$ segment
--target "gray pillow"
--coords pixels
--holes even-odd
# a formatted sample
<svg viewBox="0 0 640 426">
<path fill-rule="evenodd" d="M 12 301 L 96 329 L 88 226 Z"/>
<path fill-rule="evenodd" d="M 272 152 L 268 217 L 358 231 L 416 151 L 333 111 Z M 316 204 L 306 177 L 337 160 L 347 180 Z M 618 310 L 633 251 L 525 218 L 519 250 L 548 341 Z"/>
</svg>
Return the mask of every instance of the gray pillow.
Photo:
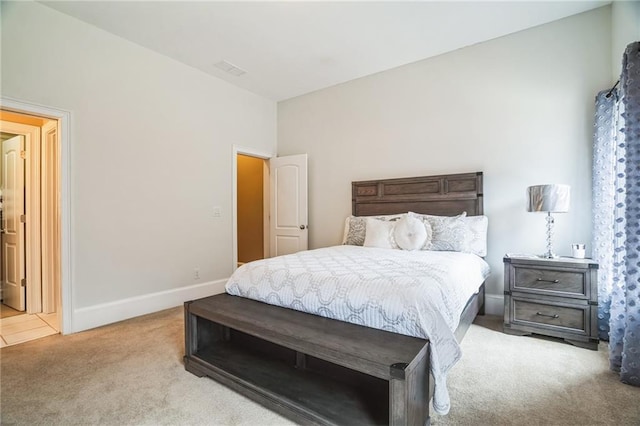
<svg viewBox="0 0 640 426">
<path fill-rule="evenodd" d="M 423 219 L 431 225 L 432 231 L 432 238 L 430 250 L 437 251 L 452 251 L 465 252 L 467 247 L 467 228 L 463 219 L 466 215 L 466 211 L 463 214 L 451 217 L 445 216 L 422 215 Z"/>
<path fill-rule="evenodd" d="M 427 249 L 437 251 L 454 251 L 475 254 L 482 257 L 487 256 L 487 240 L 488 216 L 467 216 L 465 212 L 457 216 L 418 215 L 432 226 L 432 245 Z"/>
</svg>

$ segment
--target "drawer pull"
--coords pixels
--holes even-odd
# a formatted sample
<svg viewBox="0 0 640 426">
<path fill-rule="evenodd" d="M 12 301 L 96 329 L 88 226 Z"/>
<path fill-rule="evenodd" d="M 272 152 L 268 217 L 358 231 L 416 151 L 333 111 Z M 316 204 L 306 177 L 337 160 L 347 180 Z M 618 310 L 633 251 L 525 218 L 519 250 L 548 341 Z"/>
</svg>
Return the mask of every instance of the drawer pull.
<svg viewBox="0 0 640 426">
<path fill-rule="evenodd" d="M 541 282 L 558 283 L 559 283 L 559 281 L 558 279 L 550 280 L 543 279 L 541 278 L 537 278 L 537 281 Z"/>
<path fill-rule="evenodd" d="M 555 319 L 559 318 L 559 315 L 557 314 L 552 315 L 546 314 L 544 314 L 540 312 L 536 312 L 536 315 L 547 317 L 549 317 Z"/>
</svg>

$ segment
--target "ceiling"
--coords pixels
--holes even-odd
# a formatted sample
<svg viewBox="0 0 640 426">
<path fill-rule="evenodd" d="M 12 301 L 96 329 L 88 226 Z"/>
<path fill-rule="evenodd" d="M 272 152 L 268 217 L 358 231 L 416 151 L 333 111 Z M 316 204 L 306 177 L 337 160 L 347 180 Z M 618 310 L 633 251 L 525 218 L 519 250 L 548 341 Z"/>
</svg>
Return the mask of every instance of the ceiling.
<svg viewBox="0 0 640 426">
<path fill-rule="evenodd" d="M 45 5 L 245 89 L 276 101 L 283 100 L 532 27 L 606 5 L 611 1 L 558 1 L 438 2 L 434 1 L 412 2 L 389 1 L 385 2 L 311 2 L 295 1 L 221 2 L 207 1 L 185 2 L 150 1 L 42 1 Z M 214 65 L 224 60 L 244 70 L 245 74 L 238 76 L 227 73 Z"/>
</svg>

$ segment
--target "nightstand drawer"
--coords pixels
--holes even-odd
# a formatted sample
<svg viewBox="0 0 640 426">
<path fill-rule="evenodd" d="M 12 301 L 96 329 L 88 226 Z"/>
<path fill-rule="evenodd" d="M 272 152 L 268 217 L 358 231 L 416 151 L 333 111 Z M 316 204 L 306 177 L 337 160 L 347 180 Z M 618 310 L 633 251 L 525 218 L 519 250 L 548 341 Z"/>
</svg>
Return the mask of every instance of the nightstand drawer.
<svg viewBox="0 0 640 426">
<path fill-rule="evenodd" d="M 590 306 L 561 306 L 522 299 L 513 298 L 513 323 L 533 325 L 537 325 L 548 328 L 560 328 L 564 330 L 571 329 L 569 330 L 588 335 L 587 326 L 589 319 Z"/>
<path fill-rule="evenodd" d="M 518 335 L 537 334 L 561 338 L 574 345 L 594 350 L 598 349 L 597 286 L 597 274 L 598 264 L 590 259 L 556 258 L 550 259 L 528 256 L 505 256 L 504 261 L 505 294 L 504 333 Z"/>
<path fill-rule="evenodd" d="M 588 287 L 586 284 L 585 273 L 577 271 L 566 271 L 557 269 L 530 267 L 518 267 L 513 268 L 514 278 L 511 282 L 512 283 L 511 290 L 514 290 L 539 294 L 559 295 L 583 299 L 589 299 Z"/>
</svg>

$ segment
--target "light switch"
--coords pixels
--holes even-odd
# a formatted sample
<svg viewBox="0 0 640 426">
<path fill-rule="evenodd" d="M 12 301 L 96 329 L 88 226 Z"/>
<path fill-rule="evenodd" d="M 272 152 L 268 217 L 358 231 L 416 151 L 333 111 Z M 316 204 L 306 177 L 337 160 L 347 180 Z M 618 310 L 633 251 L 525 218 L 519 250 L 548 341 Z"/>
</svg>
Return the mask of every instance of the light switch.
<svg viewBox="0 0 640 426">
<path fill-rule="evenodd" d="M 217 206 L 213 208 L 213 216 L 217 218 L 221 217 L 221 207 Z"/>
</svg>

